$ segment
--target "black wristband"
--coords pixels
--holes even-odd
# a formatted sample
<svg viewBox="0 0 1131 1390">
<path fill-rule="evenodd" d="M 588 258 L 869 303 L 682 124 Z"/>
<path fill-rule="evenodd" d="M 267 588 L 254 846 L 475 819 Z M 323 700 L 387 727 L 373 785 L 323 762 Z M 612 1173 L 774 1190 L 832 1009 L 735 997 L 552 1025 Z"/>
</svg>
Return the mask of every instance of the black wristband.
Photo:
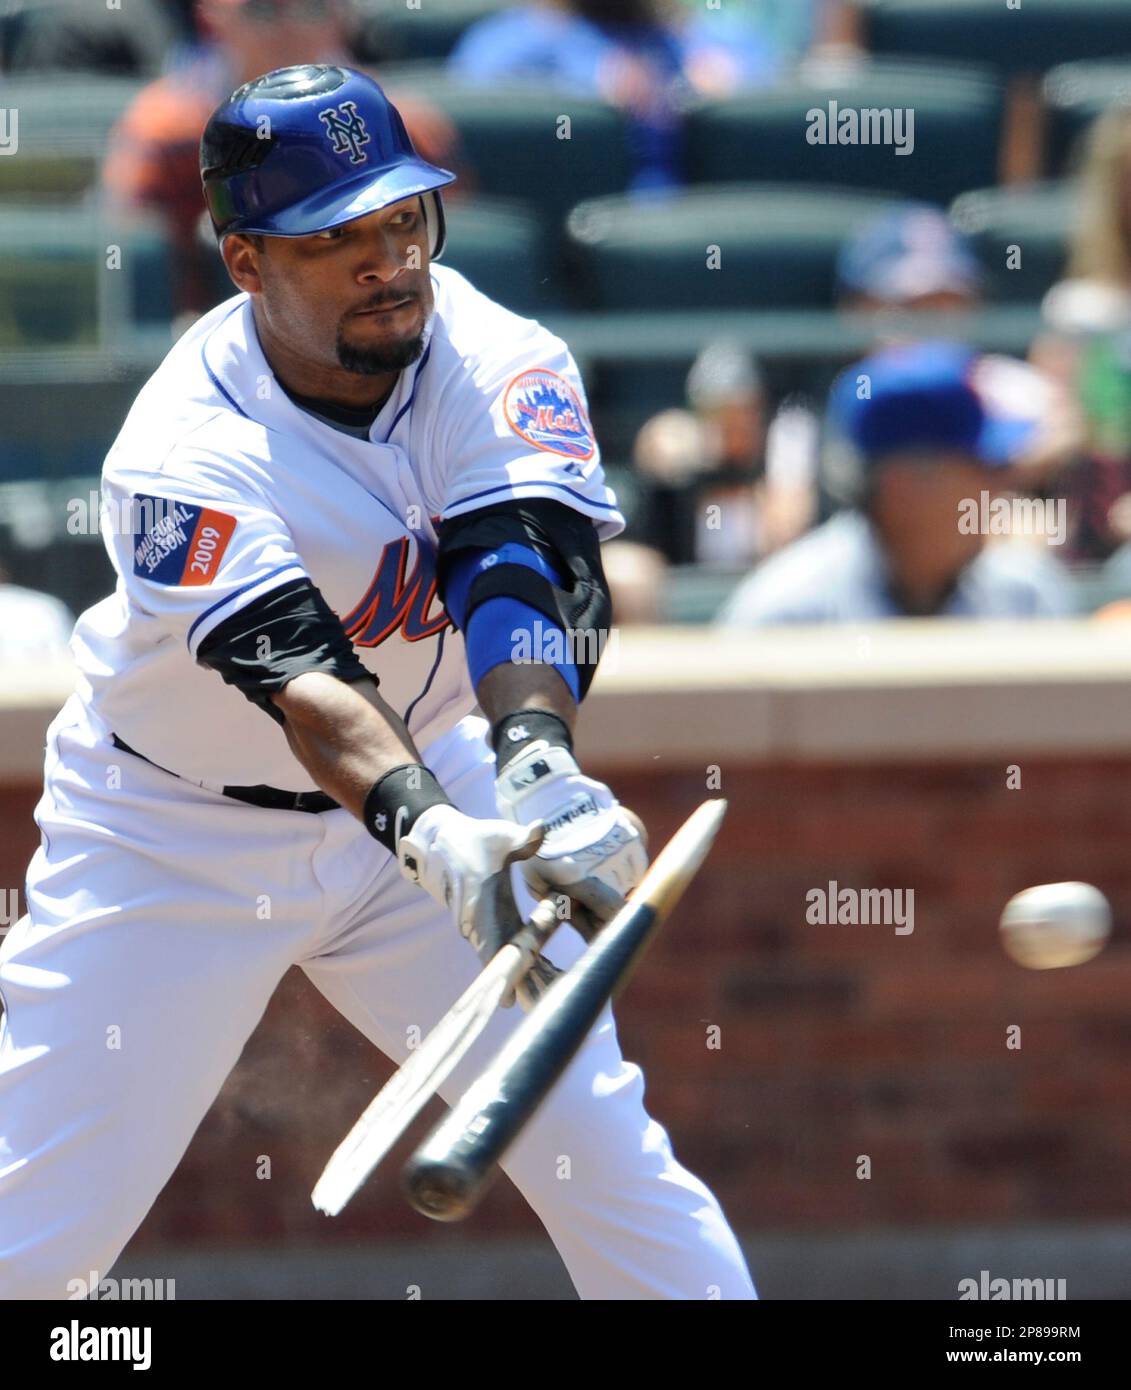
<svg viewBox="0 0 1131 1390">
<path fill-rule="evenodd" d="M 438 804 L 452 804 L 431 771 L 420 762 L 396 766 L 381 777 L 367 794 L 363 811 L 364 823 L 368 832 L 395 855 L 399 838 L 410 831 L 417 818 L 426 810 Z"/>
<path fill-rule="evenodd" d="M 565 721 L 551 712 L 540 710 L 523 710 L 504 716 L 491 728 L 491 740 L 495 755 L 498 772 L 527 746 L 537 740 L 544 740 L 553 746 L 564 747 L 572 753 L 573 747 L 571 733 Z"/>
</svg>

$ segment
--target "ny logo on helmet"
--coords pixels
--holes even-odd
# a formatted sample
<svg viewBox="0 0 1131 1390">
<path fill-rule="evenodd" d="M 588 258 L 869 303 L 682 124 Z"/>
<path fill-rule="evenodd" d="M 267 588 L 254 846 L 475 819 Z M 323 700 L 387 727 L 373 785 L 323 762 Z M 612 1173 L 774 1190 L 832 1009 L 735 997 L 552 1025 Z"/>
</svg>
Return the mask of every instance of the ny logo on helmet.
<svg viewBox="0 0 1131 1390">
<path fill-rule="evenodd" d="M 354 102 L 346 100 L 337 107 L 332 107 L 318 113 L 319 119 L 325 124 L 327 134 L 332 140 L 334 153 L 348 153 L 352 164 L 366 161 L 368 157 L 360 147 L 370 142 L 370 136 Z"/>
</svg>

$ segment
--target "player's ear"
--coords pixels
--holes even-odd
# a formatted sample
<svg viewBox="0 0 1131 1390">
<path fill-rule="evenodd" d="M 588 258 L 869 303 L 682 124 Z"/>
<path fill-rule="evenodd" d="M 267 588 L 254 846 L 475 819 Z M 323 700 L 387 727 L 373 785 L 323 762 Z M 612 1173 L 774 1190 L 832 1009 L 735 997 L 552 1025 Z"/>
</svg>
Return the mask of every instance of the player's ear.
<svg viewBox="0 0 1131 1390">
<path fill-rule="evenodd" d="M 265 250 L 262 238 L 233 232 L 224 238 L 219 249 L 230 277 L 241 291 L 258 294 L 262 289 L 262 282 L 259 270 L 259 259 Z"/>
</svg>

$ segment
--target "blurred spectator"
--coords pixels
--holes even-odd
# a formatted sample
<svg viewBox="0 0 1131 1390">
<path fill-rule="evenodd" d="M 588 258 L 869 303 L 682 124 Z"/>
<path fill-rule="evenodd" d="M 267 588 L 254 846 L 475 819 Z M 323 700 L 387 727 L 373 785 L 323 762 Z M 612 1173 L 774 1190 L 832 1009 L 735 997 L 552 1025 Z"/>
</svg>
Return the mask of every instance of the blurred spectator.
<svg viewBox="0 0 1131 1390">
<path fill-rule="evenodd" d="M 1096 592 L 1108 601 L 1092 616 L 1099 618 L 1125 617 L 1131 612 L 1131 541 L 1116 549 L 1100 570 Z"/>
<path fill-rule="evenodd" d="M 21 17 L 6 65 L 11 73 L 29 73 L 71 71 L 130 77 L 148 77 L 160 73 L 167 51 L 177 35 L 175 18 L 160 0 L 130 0 L 119 8 L 111 8 L 102 0 L 35 0 Z"/>
<path fill-rule="evenodd" d="M 170 15 L 180 36 L 186 39 L 199 38 L 197 27 L 195 0 L 160 0 Z"/>
<path fill-rule="evenodd" d="M 863 315 L 870 326 L 875 348 L 920 340 L 923 315 L 953 316 L 955 341 L 963 332 L 963 315 L 979 308 L 985 276 L 968 242 L 942 210 L 927 203 L 905 202 L 880 213 L 844 244 L 837 263 L 838 306 L 858 322 Z M 985 402 L 988 392 L 997 411 L 1028 419 L 1033 427 L 1026 449 L 1014 464 L 1027 492 L 1067 494 L 1066 470 L 1078 462 L 1082 441 L 1081 421 L 1074 399 L 1055 376 L 1039 368 L 1002 355 L 980 357 L 973 379 Z M 836 421 L 826 423 L 821 475 L 827 501 L 837 502 L 843 487 L 837 475 Z M 931 331 L 941 332 L 936 318 Z"/>
<path fill-rule="evenodd" d="M 1090 621 L 1105 623 L 1126 623 L 1131 622 L 1131 599 L 1117 599 L 1106 603 L 1088 615 Z"/>
<path fill-rule="evenodd" d="M 197 20 L 206 38 L 186 62 L 144 89 L 130 106 L 112 136 L 104 171 L 104 183 L 109 199 L 124 205 L 154 208 L 166 215 L 176 255 L 177 311 L 200 314 L 221 298 L 226 282 L 204 211 L 199 172 L 199 140 L 211 111 L 236 87 L 274 68 L 309 62 L 351 62 L 348 46 L 349 0 L 197 0 Z M 425 103 L 390 92 L 421 155 L 429 161 L 451 169 L 457 163 L 457 135 L 446 118 Z"/>
<path fill-rule="evenodd" d="M 1058 616 L 1070 610 L 1066 578 L 1058 563 L 1026 546 L 986 542 L 985 528 L 959 524 L 970 503 L 1001 492 L 1010 461 L 1024 445 L 1031 428 L 1022 421 L 988 414 L 970 378 L 977 359 L 967 350 L 945 343 L 922 343 L 887 350 L 852 367 L 835 386 L 833 406 L 861 460 L 860 487 L 854 508 L 839 514 L 765 564 L 737 588 L 718 618 L 723 625 L 750 626 L 776 623 L 865 621 L 898 616 L 1009 617 Z"/>
<path fill-rule="evenodd" d="M 867 48 L 864 23 L 858 0 L 803 0 L 800 9 L 809 13 L 806 56 L 811 59 L 838 53 L 864 53 Z M 795 8 L 792 0 L 771 0 L 776 8 L 791 10 Z"/>
<path fill-rule="evenodd" d="M 862 224 L 841 246 L 836 265 L 837 308 L 857 326 L 865 327 L 872 351 L 901 342 L 914 342 L 924 337 L 920 326 L 923 315 L 953 315 L 960 336 L 962 314 L 978 306 L 983 275 L 970 246 L 941 209 L 929 203 L 910 200 L 893 204 Z M 819 479 L 821 517 L 844 505 L 853 483 L 843 477 L 846 454 L 836 420 L 814 418 L 814 431 L 821 438 L 819 463 L 814 469 Z"/>
<path fill-rule="evenodd" d="M 769 81 L 781 70 L 782 58 L 769 36 L 755 24 L 728 20 L 716 36 L 709 22 L 688 21 L 678 8 L 659 0 L 543 0 L 542 4 L 522 5 L 481 19 L 464 34 L 450 58 L 451 73 L 464 82 L 488 85 L 503 80 L 557 83 L 597 97 L 628 112 L 636 172 L 631 186 L 638 191 L 680 184 L 683 177 L 682 110 L 688 98 L 698 92 L 717 97 L 742 86 Z"/>
<path fill-rule="evenodd" d="M 664 603 L 667 575 L 667 565 L 662 555 L 652 547 L 617 538 L 601 546 L 602 564 L 612 597 L 614 623 L 619 626 L 660 623 L 665 618 Z"/>
<path fill-rule="evenodd" d="M 733 35 L 757 34 L 775 56 L 781 71 L 839 61 L 863 54 L 865 46 L 860 12 L 855 0 L 726 0 L 710 9 L 704 0 L 676 0 L 686 17 L 686 23 L 710 41 L 713 47 L 723 47 Z M 714 54 L 710 54 L 700 74 L 690 73 L 696 89 L 706 96 L 714 94 L 712 82 Z M 717 92 L 723 96 L 737 84 L 733 83 Z"/>
<path fill-rule="evenodd" d="M 881 213 L 843 244 L 837 262 L 838 305 L 847 312 L 875 313 L 899 311 L 932 312 L 970 309 L 979 303 L 983 274 L 969 245 L 942 210 L 928 203 L 903 202 Z"/>
<path fill-rule="evenodd" d="M 811 522 L 814 510 L 812 441 L 806 434 L 798 441 L 788 407 L 769 425 L 763 380 L 754 358 L 739 345 L 719 340 L 702 350 L 689 373 L 686 390 L 691 410 L 673 409 L 661 412 L 642 425 L 634 445 L 634 462 L 641 489 L 641 506 L 633 536 L 656 547 L 674 565 L 698 564 L 721 570 L 745 570 L 758 559 L 797 538 Z"/>
<path fill-rule="evenodd" d="M 1108 111 L 1097 120 L 1089 133 L 1086 154 L 1079 181 L 1081 215 L 1071 249 L 1069 263 L 1069 276 L 1125 289 L 1131 288 L 1131 205 L 1128 198 L 1128 178 L 1131 171 L 1131 113 L 1124 107 Z"/>
<path fill-rule="evenodd" d="M 1131 112 L 1121 109 L 1107 112 L 1092 126 L 1079 184 L 1079 219 L 1071 247 L 1067 278 L 1050 290 L 1042 306 L 1046 330 L 1033 346 L 1029 359 L 1059 380 L 1081 408 L 1082 460 L 1068 478 L 1074 515 L 1073 553 L 1080 558 L 1103 560 L 1131 536 L 1131 195 Z"/>
<path fill-rule="evenodd" d="M 1076 539 L 1081 518 L 1072 479 L 1081 459 L 1083 428 L 1079 405 L 1056 377 L 1028 362 L 997 354 L 985 354 L 978 359 L 971 376 L 987 411 L 998 416 L 1009 417 L 1026 426 L 1025 444 L 1012 460 L 1013 484 L 1027 495 L 1063 499 L 1066 505 L 1068 530 L 1062 556 L 1066 561 L 1076 557 Z"/>
</svg>

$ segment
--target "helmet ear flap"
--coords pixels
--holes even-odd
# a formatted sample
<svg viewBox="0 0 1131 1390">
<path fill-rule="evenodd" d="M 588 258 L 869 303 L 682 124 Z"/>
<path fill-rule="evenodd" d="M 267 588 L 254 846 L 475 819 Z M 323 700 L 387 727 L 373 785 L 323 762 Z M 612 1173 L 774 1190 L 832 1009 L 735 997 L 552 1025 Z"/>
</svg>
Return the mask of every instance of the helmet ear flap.
<svg viewBox="0 0 1131 1390">
<path fill-rule="evenodd" d="M 423 193 L 422 198 L 425 220 L 429 235 L 430 259 L 435 260 L 441 256 L 446 240 L 446 222 L 441 195 L 437 190 Z"/>
</svg>

